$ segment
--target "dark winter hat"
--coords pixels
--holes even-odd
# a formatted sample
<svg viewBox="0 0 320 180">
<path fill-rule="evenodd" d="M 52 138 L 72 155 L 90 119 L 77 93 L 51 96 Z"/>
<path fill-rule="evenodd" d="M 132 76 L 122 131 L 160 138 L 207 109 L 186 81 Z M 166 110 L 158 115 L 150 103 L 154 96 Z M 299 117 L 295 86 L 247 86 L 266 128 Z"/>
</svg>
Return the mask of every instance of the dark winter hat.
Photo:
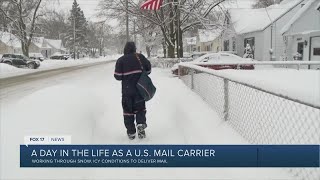
<svg viewBox="0 0 320 180">
<path fill-rule="evenodd" d="M 125 55 L 133 53 L 136 53 L 136 46 L 134 42 L 127 42 L 124 48 L 124 53 Z"/>
</svg>

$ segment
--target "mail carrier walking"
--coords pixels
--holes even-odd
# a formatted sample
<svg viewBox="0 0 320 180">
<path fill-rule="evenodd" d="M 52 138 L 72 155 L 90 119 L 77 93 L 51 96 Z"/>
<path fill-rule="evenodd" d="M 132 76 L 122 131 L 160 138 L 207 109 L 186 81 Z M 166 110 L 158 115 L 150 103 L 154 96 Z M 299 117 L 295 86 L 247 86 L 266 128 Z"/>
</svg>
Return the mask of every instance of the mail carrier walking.
<svg viewBox="0 0 320 180">
<path fill-rule="evenodd" d="M 116 64 L 114 76 L 117 80 L 122 81 L 122 102 L 124 121 L 125 126 L 127 130 L 127 134 L 130 140 L 134 140 L 138 131 L 138 136 L 141 140 L 146 137 L 145 129 L 147 128 L 146 117 L 146 101 L 144 97 L 139 92 L 137 85 L 143 73 L 150 74 L 151 72 L 151 63 L 146 57 L 141 54 L 136 54 L 136 47 L 134 42 L 127 42 L 124 49 L 124 55 L 118 59 Z"/>
</svg>

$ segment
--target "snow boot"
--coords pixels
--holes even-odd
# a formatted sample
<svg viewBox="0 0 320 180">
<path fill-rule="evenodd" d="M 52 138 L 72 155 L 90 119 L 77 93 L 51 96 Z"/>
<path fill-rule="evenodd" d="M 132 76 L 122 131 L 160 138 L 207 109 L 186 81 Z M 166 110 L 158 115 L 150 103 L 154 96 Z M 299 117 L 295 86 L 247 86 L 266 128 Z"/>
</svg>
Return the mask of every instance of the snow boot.
<svg viewBox="0 0 320 180">
<path fill-rule="evenodd" d="M 139 139 L 143 139 L 147 137 L 146 136 L 145 130 L 147 126 L 146 124 L 139 124 L 137 125 L 138 137 Z"/>
<path fill-rule="evenodd" d="M 129 139 L 132 140 L 136 139 L 135 138 L 135 134 L 127 134 Z"/>
</svg>

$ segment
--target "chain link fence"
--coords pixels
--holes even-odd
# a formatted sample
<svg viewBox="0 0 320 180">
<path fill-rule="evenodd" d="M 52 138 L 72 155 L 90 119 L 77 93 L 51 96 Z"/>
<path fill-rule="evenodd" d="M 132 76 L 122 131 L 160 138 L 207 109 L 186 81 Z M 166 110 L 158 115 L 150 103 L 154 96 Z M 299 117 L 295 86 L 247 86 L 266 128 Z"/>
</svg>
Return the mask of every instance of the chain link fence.
<svg viewBox="0 0 320 180">
<path fill-rule="evenodd" d="M 179 77 L 185 84 L 202 98 L 206 102 L 219 114 L 221 118 L 228 122 L 236 131 L 252 144 L 320 144 L 320 107 L 318 106 L 302 102 L 256 87 L 216 75 L 200 68 L 193 68 L 187 65 L 179 65 Z M 320 180 L 320 168 L 295 168 L 293 169 L 288 169 L 297 179 Z"/>
<path fill-rule="evenodd" d="M 163 68 L 170 68 L 174 66 L 176 64 L 182 62 L 189 62 L 193 60 L 192 58 L 179 58 L 181 59 L 177 58 L 154 58 L 150 59 L 150 60 L 152 67 Z"/>
</svg>

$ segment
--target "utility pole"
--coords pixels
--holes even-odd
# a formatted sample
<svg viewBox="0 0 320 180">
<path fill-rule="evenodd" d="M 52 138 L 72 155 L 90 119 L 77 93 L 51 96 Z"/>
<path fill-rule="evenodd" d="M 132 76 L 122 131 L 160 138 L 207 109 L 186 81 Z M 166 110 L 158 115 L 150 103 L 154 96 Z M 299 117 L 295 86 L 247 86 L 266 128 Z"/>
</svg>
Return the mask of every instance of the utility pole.
<svg viewBox="0 0 320 180">
<path fill-rule="evenodd" d="M 130 41 L 129 32 L 129 21 L 128 8 L 129 4 L 128 6 L 128 0 L 126 0 L 126 38 L 128 43 Z"/>
<path fill-rule="evenodd" d="M 103 49 L 104 37 L 104 32 L 103 34 L 104 30 L 104 22 L 102 22 L 101 30 L 100 39 L 100 56 L 102 56 L 102 52 L 104 48 Z"/>
<path fill-rule="evenodd" d="M 73 17 L 74 15 L 73 19 L 74 21 L 73 25 L 74 23 L 74 48 L 73 46 L 74 52 L 74 61 L 76 58 L 76 44 L 75 46 L 76 42 L 76 29 L 75 22 L 76 24 L 75 15 L 74 13 Z"/>
<path fill-rule="evenodd" d="M 134 18 L 134 40 L 135 44 L 137 44 L 137 40 L 136 31 L 136 18 Z"/>
</svg>

